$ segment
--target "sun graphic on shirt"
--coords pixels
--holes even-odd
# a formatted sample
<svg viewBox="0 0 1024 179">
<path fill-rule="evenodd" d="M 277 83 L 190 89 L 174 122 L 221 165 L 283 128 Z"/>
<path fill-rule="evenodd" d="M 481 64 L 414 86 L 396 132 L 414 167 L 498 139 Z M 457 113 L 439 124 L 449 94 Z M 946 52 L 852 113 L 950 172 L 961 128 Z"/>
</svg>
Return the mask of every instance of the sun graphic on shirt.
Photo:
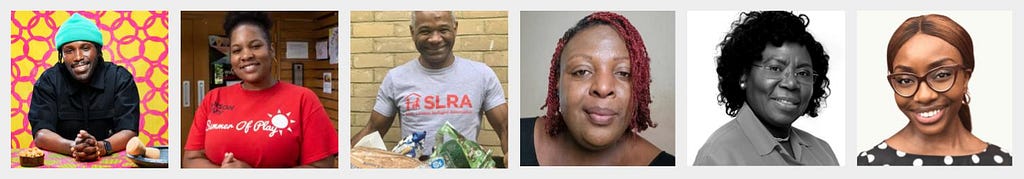
<svg viewBox="0 0 1024 179">
<path fill-rule="evenodd" d="M 288 118 L 289 117 L 291 113 L 290 112 L 286 113 L 281 113 L 280 109 L 279 108 L 276 114 L 267 114 L 271 119 L 271 124 L 277 128 L 278 129 L 278 133 L 283 135 L 283 130 L 287 130 L 292 133 L 292 129 L 289 126 L 290 123 L 295 123 L 295 121 Z"/>
</svg>

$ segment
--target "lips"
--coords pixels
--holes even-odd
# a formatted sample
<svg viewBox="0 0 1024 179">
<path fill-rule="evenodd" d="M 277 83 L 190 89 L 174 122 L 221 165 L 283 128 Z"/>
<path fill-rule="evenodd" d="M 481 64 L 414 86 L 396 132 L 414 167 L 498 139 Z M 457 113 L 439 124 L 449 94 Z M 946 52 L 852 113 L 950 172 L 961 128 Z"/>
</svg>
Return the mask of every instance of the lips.
<svg viewBox="0 0 1024 179">
<path fill-rule="evenodd" d="M 606 126 L 611 124 L 614 117 L 618 115 L 618 113 L 608 108 L 594 107 L 584 109 L 584 112 L 587 113 L 588 119 L 591 123 L 600 126 Z"/>
<path fill-rule="evenodd" d="M 76 62 L 72 63 L 70 67 L 71 67 L 72 71 L 73 72 L 77 74 L 82 74 L 88 72 L 91 67 L 92 63 L 88 61 L 78 61 L 80 62 Z"/>
<path fill-rule="evenodd" d="M 938 108 L 938 109 L 931 110 L 918 112 L 914 112 L 914 119 L 920 123 L 925 124 L 932 124 L 937 122 L 943 115 L 946 109 L 942 108 Z"/>
<path fill-rule="evenodd" d="M 254 62 L 250 63 L 245 63 L 239 66 L 238 68 L 244 73 L 254 73 L 259 70 L 259 68 L 261 64 L 258 62 Z"/>
<path fill-rule="evenodd" d="M 788 109 L 793 110 L 797 109 L 799 107 L 800 101 L 796 98 L 795 98 L 779 96 L 777 97 L 771 97 L 770 100 L 778 106 L 784 109 Z"/>
</svg>

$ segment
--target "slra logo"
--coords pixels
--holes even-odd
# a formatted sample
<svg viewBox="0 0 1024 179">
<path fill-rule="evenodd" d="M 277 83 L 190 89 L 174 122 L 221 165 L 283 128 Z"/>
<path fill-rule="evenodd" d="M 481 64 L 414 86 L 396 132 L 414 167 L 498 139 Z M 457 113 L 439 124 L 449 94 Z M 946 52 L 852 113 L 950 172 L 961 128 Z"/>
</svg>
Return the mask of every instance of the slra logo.
<svg viewBox="0 0 1024 179">
<path fill-rule="evenodd" d="M 417 93 L 411 93 L 406 96 L 405 104 L 406 110 L 414 110 L 423 109 L 430 110 L 437 109 L 460 108 L 472 108 L 473 106 L 472 102 L 468 94 L 459 95 L 455 94 L 437 95 L 428 95 L 424 96 Z"/>
</svg>

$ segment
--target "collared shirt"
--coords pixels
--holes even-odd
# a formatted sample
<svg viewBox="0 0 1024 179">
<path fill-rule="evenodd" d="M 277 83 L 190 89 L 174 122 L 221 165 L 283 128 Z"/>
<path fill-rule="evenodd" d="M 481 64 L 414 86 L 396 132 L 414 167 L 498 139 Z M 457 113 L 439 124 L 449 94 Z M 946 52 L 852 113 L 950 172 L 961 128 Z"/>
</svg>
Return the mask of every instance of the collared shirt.
<svg viewBox="0 0 1024 179">
<path fill-rule="evenodd" d="M 91 81 L 87 84 L 77 81 L 67 69 L 64 64 L 58 63 L 44 71 L 34 85 L 28 117 L 34 136 L 40 129 L 48 129 L 58 134 L 64 139 L 75 140 L 79 130 L 85 130 L 99 140 L 107 139 L 116 132 L 124 130 L 138 131 L 140 111 L 139 106 L 139 95 L 133 76 L 123 67 L 97 59 L 91 77 Z"/>
<path fill-rule="evenodd" d="M 792 153 L 786 151 L 780 142 L 775 139 L 746 104 L 740 110 L 736 118 L 716 130 L 699 151 L 696 157 L 694 165 L 746 165 L 750 166 L 761 165 L 838 165 L 837 159 L 829 145 L 824 141 L 806 132 L 793 127 L 791 131 L 789 142 L 792 146 Z"/>
</svg>

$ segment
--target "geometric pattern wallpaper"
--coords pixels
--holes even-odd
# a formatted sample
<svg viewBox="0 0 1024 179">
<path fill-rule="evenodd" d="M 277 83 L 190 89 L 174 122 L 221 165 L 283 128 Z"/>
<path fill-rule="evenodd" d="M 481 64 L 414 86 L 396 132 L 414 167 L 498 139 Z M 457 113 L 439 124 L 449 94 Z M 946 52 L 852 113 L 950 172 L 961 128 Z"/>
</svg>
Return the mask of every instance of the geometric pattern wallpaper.
<svg viewBox="0 0 1024 179">
<path fill-rule="evenodd" d="M 139 90 L 140 108 L 140 125 L 139 137 L 143 143 L 149 146 L 168 144 L 168 44 L 168 11 L 11 11 L 11 117 L 11 148 L 16 149 L 33 147 L 31 129 L 27 118 L 33 85 L 44 70 L 53 66 L 58 61 L 53 42 L 58 26 L 76 12 L 96 22 L 102 33 L 105 45 L 102 49 L 104 59 L 124 67 L 134 75 L 134 80 Z"/>
</svg>

